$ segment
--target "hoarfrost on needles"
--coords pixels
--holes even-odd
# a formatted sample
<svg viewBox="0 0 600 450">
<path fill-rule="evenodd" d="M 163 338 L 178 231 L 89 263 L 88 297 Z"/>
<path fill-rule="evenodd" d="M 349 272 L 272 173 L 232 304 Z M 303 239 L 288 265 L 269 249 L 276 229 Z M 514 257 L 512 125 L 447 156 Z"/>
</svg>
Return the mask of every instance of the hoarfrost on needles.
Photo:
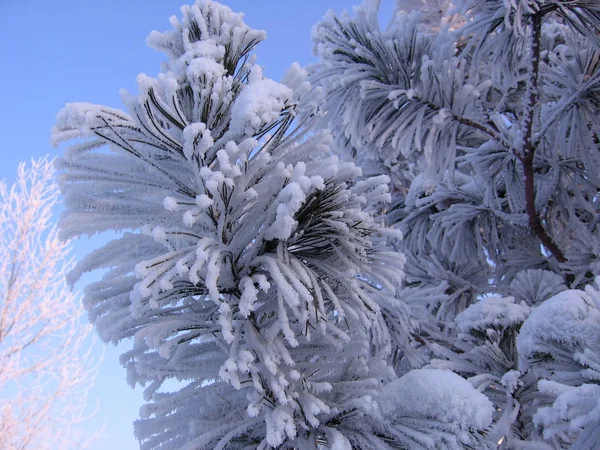
<svg viewBox="0 0 600 450">
<path fill-rule="evenodd" d="M 208 0 L 182 8 L 182 20 L 172 19 L 173 31 L 152 34 L 148 41 L 169 56 L 161 76 L 139 76 L 139 96 L 125 96 L 129 114 L 98 105 L 70 104 L 59 115 L 54 131 L 55 141 L 77 138 L 89 139 L 58 162 L 67 211 L 60 223 L 63 237 L 120 229 L 128 232 L 86 257 L 72 275 L 73 281 L 86 270 L 109 269 L 103 279 L 87 286 L 84 301 L 102 338 L 115 342 L 134 337 L 133 349 L 122 356 L 131 383 L 145 385 L 148 404 L 135 430 L 143 448 L 232 448 L 294 446 L 326 437 L 332 447 L 347 448 L 350 441 L 364 446 L 363 439 L 376 439 L 371 422 L 358 419 L 374 413 L 372 403 L 361 400 L 375 396 L 380 381 L 394 377 L 387 359 L 392 339 L 385 316 L 397 317 L 394 326 L 409 337 L 409 313 L 397 294 L 405 258 L 391 247 L 397 238 L 374 214 L 390 199 L 387 176 L 359 179 L 360 168 L 329 155 L 331 140 L 327 132 L 310 133 L 291 124 L 300 101 L 311 94 L 306 72 L 294 66 L 286 77 L 287 86 L 265 78 L 250 52 L 265 34 L 251 30 L 228 8 Z M 170 378 L 185 380 L 181 389 L 171 393 L 160 387 Z M 342 411 L 356 411 L 342 426 L 333 424 Z M 413 344 L 407 339 L 396 343 L 409 349 Z"/>
<path fill-rule="evenodd" d="M 535 2 L 397 0 L 395 15 L 386 30 L 379 27 L 377 0 L 367 0 L 350 15 L 329 13 L 312 31 L 320 63 L 306 71 L 294 64 L 280 83 L 265 77 L 252 52 L 266 33 L 248 28 L 242 16 L 211 0 L 199 0 L 171 20 L 171 31 L 151 33 L 147 43 L 168 56 L 158 77 L 138 76 L 139 95 L 122 95 L 127 112 L 88 103 L 69 104 L 57 116 L 53 142 L 80 139 L 57 162 L 66 211 L 59 224 L 64 239 L 113 230 L 124 233 L 83 259 L 68 278 L 73 283 L 85 272 L 100 270 L 105 275 L 85 288 L 84 304 L 102 340 L 117 342 L 133 338 L 133 348 L 122 356 L 130 383 L 144 385 L 147 402 L 134 429 L 143 449 L 315 449 L 470 448 L 584 445 L 598 441 L 598 383 L 600 379 L 599 293 L 588 285 L 598 270 L 598 96 L 600 73 L 597 51 L 600 8 L 591 2 L 574 1 L 543 9 Z M 163 383 L 180 379 L 182 388 L 170 392 Z"/>
</svg>

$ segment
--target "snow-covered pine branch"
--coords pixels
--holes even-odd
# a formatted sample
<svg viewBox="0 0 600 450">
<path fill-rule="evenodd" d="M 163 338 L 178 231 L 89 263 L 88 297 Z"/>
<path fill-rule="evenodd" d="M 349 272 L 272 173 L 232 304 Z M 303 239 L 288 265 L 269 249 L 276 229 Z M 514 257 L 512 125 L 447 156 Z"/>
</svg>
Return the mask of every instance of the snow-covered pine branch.
<svg viewBox="0 0 600 450">
<path fill-rule="evenodd" d="M 421 260 L 432 254 L 449 265 L 473 258 L 462 251 L 465 245 L 476 252 L 482 272 L 494 267 L 489 277 L 496 283 L 507 280 L 525 268 L 550 269 L 576 285 L 589 281 L 595 252 L 577 236 L 585 236 L 585 242 L 597 242 L 597 232 L 588 212 L 596 209 L 595 202 L 597 162 L 597 108 L 598 52 L 594 39 L 580 30 L 598 28 L 598 7 L 588 2 L 551 2 L 538 8 L 536 2 L 483 2 L 459 2 L 447 14 L 461 13 L 464 23 L 463 27 L 436 29 L 419 23 L 419 12 L 396 16 L 386 30 L 380 30 L 371 2 L 366 2 L 351 15 L 328 15 L 314 30 L 315 49 L 322 61 L 312 69 L 311 79 L 324 90 L 323 126 L 332 128 L 338 149 L 357 159 L 367 173 L 388 173 L 392 180 L 393 207 L 388 218 L 404 230 L 406 246 Z M 531 70 L 531 59 L 538 61 Z M 465 240 L 456 231 L 470 237 Z"/>
<path fill-rule="evenodd" d="M 519 368 L 539 391 L 539 395 L 530 397 L 529 404 L 525 405 L 532 415 L 534 424 L 541 428 L 543 437 L 556 448 L 562 448 L 566 445 L 576 449 L 594 449 L 600 442 L 599 424 L 600 420 L 600 392 L 597 385 L 600 380 L 600 348 L 598 344 L 600 333 L 600 295 L 597 286 L 587 286 L 585 290 L 567 290 L 556 295 L 536 308 L 525 322 L 516 341 L 520 359 Z"/>
<path fill-rule="evenodd" d="M 391 246 L 399 236 L 373 216 L 390 198 L 387 175 L 363 178 L 359 168 L 330 154 L 331 141 L 326 132 L 308 134 L 290 126 L 300 102 L 312 94 L 304 72 L 296 65 L 280 84 L 264 77 L 251 52 L 265 34 L 247 27 L 239 14 L 211 1 L 203 0 L 182 8 L 182 19 L 172 19 L 173 30 L 149 35 L 148 43 L 169 57 L 157 79 L 140 74 L 138 96 L 123 95 L 128 112 L 86 103 L 70 104 L 58 114 L 54 142 L 79 139 L 58 163 L 66 208 L 60 227 L 64 238 L 115 230 L 123 233 L 80 261 L 70 278 L 73 283 L 85 272 L 104 270 L 103 278 L 86 286 L 84 303 L 102 339 L 114 342 L 134 338 L 133 349 L 122 356 L 131 384 L 145 384 L 147 401 L 135 429 L 142 448 L 234 449 L 239 448 L 316 448 L 317 441 L 333 448 L 390 448 L 378 433 L 382 418 L 376 401 L 379 387 L 395 378 L 391 358 L 413 351 L 409 312 L 396 293 L 402 278 L 404 257 Z M 176 391 L 163 383 L 178 379 Z"/>
<path fill-rule="evenodd" d="M 551 370 L 537 389 L 540 372 L 519 367 L 522 350 L 516 345 L 521 325 L 553 296 L 569 287 L 583 289 L 599 272 L 600 231 L 598 221 L 599 73 L 600 5 L 589 1 L 501 1 L 463 0 L 443 12 L 440 26 L 432 26 L 430 10 L 407 13 L 419 1 L 396 2 L 403 14 L 395 16 L 386 30 L 379 29 L 377 2 L 366 1 L 351 14 L 329 14 L 314 28 L 313 37 L 320 62 L 311 69 L 311 79 L 322 92 L 321 126 L 331 128 L 338 153 L 354 159 L 370 174 L 387 173 L 392 181 L 392 207 L 386 219 L 404 232 L 405 238 L 400 247 L 407 255 L 405 286 L 409 287 L 408 303 L 420 323 L 420 338 L 437 358 L 431 365 L 456 371 L 482 390 L 495 405 L 494 424 L 488 436 L 504 448 L 522 447 L 558 448 L 566 442 L 575 442 L 582 448 L 593 448 L 596 399 L 584 400 L 594 391 L 583 381 L 562 388 Z M 551 345 L 547 357 L 550 361 L 574 359 L 562 345 Z M 544 429 L 542 434 L 532 423 L 532 417 Z M 584 345 L 578 351 L 589 353 L 593 347 Z M 593 370 L 591 356 L 586 370 Z"/>
</svg>

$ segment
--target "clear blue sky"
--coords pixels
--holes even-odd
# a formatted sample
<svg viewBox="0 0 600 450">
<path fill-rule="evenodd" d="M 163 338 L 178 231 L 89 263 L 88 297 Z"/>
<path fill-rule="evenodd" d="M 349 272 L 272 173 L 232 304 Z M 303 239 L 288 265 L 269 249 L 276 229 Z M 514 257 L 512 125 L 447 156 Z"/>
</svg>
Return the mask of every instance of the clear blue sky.
<svg viewBox="0 0 600 450">
<path fill-rule="evenodd" d="M 119 88 L 136 93 L 135 79 L 138 73 L 157 74 L 163 56 L 146 47 L 145 38 L 152 29 L 163 31 L 169 29 L 168 17 L 179 14 L 179 8 L 186 0 L 0 0 L 0 148 L 2 159 L 0 178 L 13 181 L 18 163 L 48 154 L 57 155 L 63 150 L 51 148 L 49 134 L 57 112 L 68 102 L 82 101 L 120 107 Z M 267 30 L 267 41 L 257 48 L 258 63 L 265 67 L 265 75 L 278 80 L 293 61 L 305 65 L 314 61 L 310 36 L 311 28 L 329 8 L 337 12 L 350 8 L 361 0 L 230 0 L 222 1 L 236 11 L 243 11 L 250 27 Z M 137 417 L 142 400 L 140 390 L 134 391 L 127 386 L 124 371 L 118 363 L 120 350 L 111 346 L 106 349 L 105 359 L 100 368 L 95 385 L 90 395 L 90 403 L 99 404 L 91 426 L 105 424 L 104 437 L 95 443 L 94 449 L 127 450 L 139 448 L 133 436 L 132 423 Z M 383 0 L 382 15 L 388 19 L 393 4 L 393 0 Z M 79 248 L 79 253 L 90 248 L 89 244 Z"/>
</svg>

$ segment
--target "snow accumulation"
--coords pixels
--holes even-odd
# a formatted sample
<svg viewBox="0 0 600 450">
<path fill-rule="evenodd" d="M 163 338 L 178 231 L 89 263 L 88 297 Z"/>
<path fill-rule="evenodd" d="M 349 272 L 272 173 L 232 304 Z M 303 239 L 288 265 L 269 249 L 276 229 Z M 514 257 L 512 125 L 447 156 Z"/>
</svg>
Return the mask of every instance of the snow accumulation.
<svg viewBox="0 0 600 450">
<path fill-rule="evenodd" d="M 527 317 L 529 313 L 529 307 L 523 302 L 516 304 L 514 297 L 487 297 L 474 304 L 458 315 L 455 320 L 457 327 L 460 332 L 466 333 L 473 329 L 485 329 L 492 326 L 507 327 L 523 322 Z"/>
<path fill-rule="evenodd" d="M 572 347 L 589 348 L 596 352 L 600 351 L 600 312 L 597 306 L 597 294 L 593 295 L 595 291 L 589 289 L 586 291 L 570 290 L 559 293 L 536 308 L 522 326 L 517 341 L 517 345 L 520 357 L 520 364 L 525 364 L 527 357 L 543 349 L 543 343 L 552 340 Z"/>
<path fill-rule="evenodd" d="M 492 423 L 493 408 L 492 404 L 485 395 L 474 389 L 470 383 L 458 375 L 448 370 L 426 369 L 416 369 L 386 385 L 380 392 L 379 402 L 382 414 L 393 422 L 398 418 L 405 416 L 412 417 L 419 416 L 436 419 L 445 423 L 453 423 L 462 429 L 476 428 L 481 429 L 488 427 Z"/>
<path fill-rule="evenodd" d="M 232 108 L 231 115 L 231 131 L 245 135 L 252 135 L 257 132 L 260 128 L 266 124 L 272 123 L 278 119 L 281 113 L 285 108 L 286 102 L 293 98 L 293 91 L 285 85 L 276 82 L 272 80 L 263 78 L 260 67 L 254 66 L 249 76 L 249 82 L 237 98 Z"/>
</svg>

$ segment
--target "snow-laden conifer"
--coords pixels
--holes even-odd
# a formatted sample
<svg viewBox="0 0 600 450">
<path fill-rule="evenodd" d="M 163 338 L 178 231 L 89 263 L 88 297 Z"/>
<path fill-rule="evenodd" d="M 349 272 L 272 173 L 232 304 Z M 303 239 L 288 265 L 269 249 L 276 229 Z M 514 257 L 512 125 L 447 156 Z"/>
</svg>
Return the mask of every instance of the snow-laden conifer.
<svg viewBox="0 0 600 450">
<path fill-rule="evenodd" d="M 407 12 L 420 2 L 398 0 L 395 15 L 386 30 L 379 27 L 376 1 L 366 1 L 351 14 L 329 14 L 314 28 L 313 37 L 320 62 L 312 68 L 311 79 L 323 91 L 322 126 L 331 128 L 338 152 L 357 161 L 367 173 L 390 174 L 393 200 L 386 219 L 406 234 L 401 246 L 407 257 L 405 285 L 409 288 L 408 304 L 420 323 L 420 339 L 433 354 L 432 366 L 454 370 L 487 395 L 494 405 L 494 424 L 488 436 L 503 448 L 545 448 L 575 441 L 583 448 L 592 448 L 595 437 L 582 426 L 593 422 L 594 400 L 583 406 L 589 387 L 570 394 L 554 383 L 563 383 L 550 371 L 538 388 L 539 372 L 520 367 L 519 330 L 531 311 L 544 307 L 544 302 L 568 288 L 582 289 L 597 275 L 600 237 L 598 225 L 598 111 L 600 6 L 595 1 L 499 1 L 460 0 L 442 9 L 438 24 L 429 4 L 420 11 Z M 551 346 L 550 358 L 568 357 L 556 346 Z"/>
<path fill-rule="evenodd" d="M 592 217 L 597 208 L 597 103 L 599 74 L 597 38 L 587 31 L 599 29 L 598 6 L 592 2 L 508 2 L 458 1 L 443 14 L 439 27 L 423 24 L 419 12 L 397 14 L 386 30 L 379 29 L 375 2 L 366 2 L 351 14 L 328 15 L 314 29 L 313 36 L 320 63 L 313 68 L 312 79 L 324 90 L 323 125 L 331 128 L 339 150 L 357 160 L 367 173 L 388 173 L 392 180 L 393 207 L 387 217 L 405 232 L 404 248 L 408 255 L 407 279 L 424 285 L 417 272 L 426 264 L 428 274 L 438 274 L 428 286 L 439 284 L 451 275 L 458 281 L 457 289 L 471 297 L 449 296 L 455 307 L 431 305 L 438 317 L 449 320 L 474 301 L 473 293 L 509 283 L 516 274 L 526 269 L 552 270 L 577 287 L 591 281 L 597 265 L 598 230 Z M 451 17 L 460 16 L 463 26 L 442 26 Z M 399 11 L 406 9 L 405 2 L 398 2 Z"/>
<path fill-rule="evenodd" d="M 133 338 L 133 348 L 121 357 L 131 384 L 144 384 L 147 403 L 135 428 L 142 448 L 234 449 L 239 448 L 316 448 L 317 444 L 339 449 L 361 448 L 386 449 L 392 444 L 378 437 L 377 426 L 381 426 L 377 397 L 380 387 L 396 377 L 392 362 L 414 352 L 408 311 L 398 296 L 404 258 L 390 246 L 399 237 L 372 215 L 390 200 L 387 175 L 363 178 L 360 168 L 331 155 L 328 133 L 307 134 L 302 126 L 291 128 L 300 101 L 309 109 L 311 90 L 304 71 L 295 65 L 280 84 L 264 77 L 251 52 L 265 34 L 245 26 L 241 15 L 208 0 L 182 8 L 182 19 L 171 19 L 173 30 L 149 35 L 148 43 L 168 56 L 159 77 L 138 76 L 139 95 L 122 94 L 128 112 L 98 105 L 71 103 L 57 116 L 54 142 L 77 139 L 58 164 L 66 209 L 61 221 L 62 236 L 68 238 L 116 230 L 119 235 L 84 258 L 70 276 L 73 283 L 85 272 L 103 270 L 103 277 L 85 288 L 85 303 L 95 327 L 104 341 L 118 342 Z"/>
</svg>

